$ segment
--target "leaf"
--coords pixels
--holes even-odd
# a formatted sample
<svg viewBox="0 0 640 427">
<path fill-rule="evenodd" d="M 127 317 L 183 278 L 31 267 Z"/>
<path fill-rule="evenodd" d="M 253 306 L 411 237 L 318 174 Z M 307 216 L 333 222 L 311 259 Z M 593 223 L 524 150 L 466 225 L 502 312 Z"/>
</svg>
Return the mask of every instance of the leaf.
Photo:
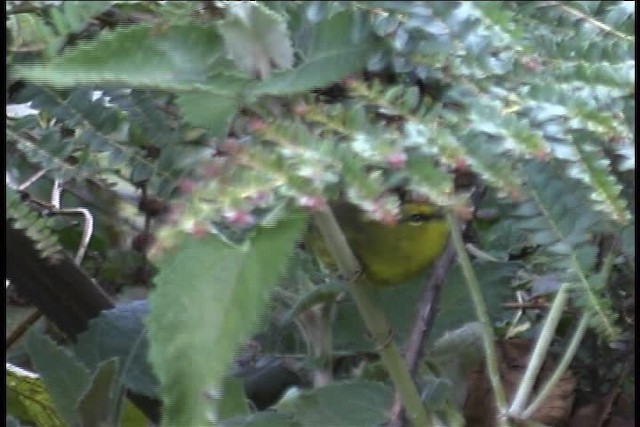
<svg viewBox="0 0 640 427">
<path fill-rule="evenodd" d="M 314 427 L 321 426 L 344 427 L 367 427 L 384 424 L 387 420 L 393 397 L 393 391 L 381 383 L 360 381 L 352 382 L 336 383 L 320 388 L 302 392 L 286 403 L 288 409 L 283 413 L 289 413 L 303 426 Z"/>
<path fill-rule="evenodd" d="M 88 329 L 79 335 L 74 350 L 77 357 L 91 369 L 95 369 L 99 364 L 114 357 L 120 360 L 120 368 L 127 386 L 132 391 L 151 397 L 156 397 L 158 393 L 158 382 L 147 360 L 148 348 L 148 342 L 145 333 L 144 320 L 147 316 L 149 311 L 147 300 L 141 300 L 119 305 L 111 310 L 104 311 L 96 318 L 90 321 Z"/>
<path fill-rule="evenodd" d="M 164 405 L 164 425 L 199 426 L 216 417 L 211 410 L 214 402 L 206 397 L 219 395 L 221 383 L 239 343 L 248 337 L 266 306 L 269 292 L 276 284 L 278 278 L 284 271 L 290 254 L 306 223 L 306 218 L 296 214 L 272 227 L 258 229 L 253 239 L 242 246 L 232 246 L 212 235 L 201 238 L 188 237 L 159 264 L 159 273 L 155 280 L 156 288 L 150 297 L 151 311 L 148 320 L 150 343 L 150 359 L 161 384 L 160 390 Z"/>
<path fill-rule="evenodd" d="M 476 320 L 474 307 L 468 293 L 467 287 L 459 267 L 455 266 L 451 270 L 442 288 L 438 311 L 428 342 L 436 340 L 445 332 L 460 327 L 466 323 Z M 405 341 L 415 317 L 415 307 L 420 297 L 427 275 L 425 275 L 405 284 L 377 292 L 376 301 L 388 316 L 397 342 L 401 343 Z M 374 346 L 371 340 L 366 338 L 366 331 L 355 306 L 351 301 L 345 301 L 337 306 L 337 314 L 333 330 L 336 347 L 341 350 L 360 351 L 371 351 Z M 486 263 L 476 262 L 474 266 L 478 279 L 483 285 L 483 292 L 488 311 L 492 313 L 499 313 L 502 303 L 506 301 L 510 292 L 508 280 L 518 267 L 513 263 Z"/>
<path fill-rule="evenodd" d="M 64 421 L 60 418 L 43 382 L 38 376 L 28 373 L 7 363 L 6 376 L 6 410 L 20 420 L 34 424 L 38 427 L 65 427 Z M 15 425 L 19 425 L 16 421 Z"/>
<path fill-rule="evenodd" d="M 329 19 L 318 24 L 310 30 L 309 41 L 309 47 L 306 51 L 302 63 L 291 70 L 275 73 L 268 79 L 255 85 L 251 91 L 253 95 L 258 96 L 267 94 L 282 95 L 292 94 L 309 90 L 330 84 L 362 69 L 365 65 L 369 55 L 375 47 L 373 40 L 367 36 L 354 36 L 354 30 L 361 24 L 357 22 L 355 15 L 347 10 L 336 14 Z"/>
<path fill-rule="evenodd" d="M 115 424 L 118 415 L 115 410 L 117 405 L 116 399 L 122 399 L 122 396 L 117 396 L 116 382 L 118 374 L 118 358 L 112 358 L 100 364 L 97 369 L 91 381 L 91 385 L 81 398 L 78 404 L 78 410 L 82 424 L 80 425 L 107 427 Z"/>
<path fill-rule="evenodd" d="M 40 374 L 58 411 L 67 424 L 74 425 L 77 419 L 76 405 L 90 383 L 89 371 L 70 354 L 65 350 L 57 346 L 50 338 L 35 332 L 30 332 L 27 338 L 27 348 L 35 367 Z"/>
<path fill-rule="evenodd" d="M 249 407 L 247 402 L 247 398 L 244 391 L 243 380 L 238 378 L 228 376 L 224 379 L 222 387 L 223 391 L 218 409 L 219 411 L 219 419 L 224 420 L 234 417 L 246 415 L 250 413 Z"/>
<path fill-rule="evenodd" d="M 239 69 L 253 76 L 259 76 L 263 79 L 268 77 L 271 71 L 272 63 L 280 69 L 290 69 L 293 64 L 293 51 L 286 24 L 283 18 L 263 5 L 252 2 L 243 2 L 229 5 L 226 20 L 217 24 L 224 39 L 227 50 Z"/>
<path fill-rule="evenodd" d="M 177 103 L 180 107 L 186 120 L 193 125 L 201 127 L 210 130 L 213 135 L 221 137 L 226 135 L 234 115 L 238 111 L 240 104 L 240 100 L 232 97 L 221 96 L 214 94 L 203 92 L 195 92 L 181 95 L 177 98 Z"/>
<path fill-rule="evenodd" d="M 245 416 L 236 417 L 225 420 L 220 423 L 220 427 L 301 427 L 301 425 L 293 420 L 292 416 L 274 412 L 259 412 Z"/>
<path fill-rule="evenodd" d="M 166 29 L 157 29 L 147 25 L 139 25 L 130 27 L 121 27 L 112 32 L 104 31 L 97 40 L 82 43 L 79 47 L 45 64 L 22 65 L 14 67 L 16 76 L 58 87 L 67 87 L 84 84 L 120 85 L 133 88 L 146 88 L 183 91 L 199 90 L 226 95 L 237 90 L 237 86 L 245 79 L 239 74 L 225 57 L 223 42 L 215 29 L 210 26 L 184 25 L 176 25 Z M 228 80 L 221 85 L 216 84 L 216 78 L 209 77 L 223 71 L 228 79 L 232 79 L 238 84 L 230 86 Z"/>
</svg>

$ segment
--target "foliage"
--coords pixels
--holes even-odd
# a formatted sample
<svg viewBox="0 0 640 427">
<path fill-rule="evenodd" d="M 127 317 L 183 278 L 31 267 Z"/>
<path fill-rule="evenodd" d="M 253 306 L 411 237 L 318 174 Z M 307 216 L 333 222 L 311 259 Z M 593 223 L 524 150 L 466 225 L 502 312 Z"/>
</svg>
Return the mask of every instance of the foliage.
<svg viewBox="0 0 640 427">
<path fill-rule="evenodd" d="M 628 325 L 612 297 L 612 279 L 634 283 L 635 172 L 635 8 L 631 2 L 368 2 L 113 2 L 7 2 L 9 104 L 29 103 L 32 112 L 22 117 L 7 116 L 7 176 L 18 183 L 44 168 L 46 179 L 101 182 L 110 199 L 139 205 L 118 210 L 136 232 L 138 251 L 151 257 L 157 270 L 148 319 L 150 360 L 159 382 L 166 425 L 201 425 L 222 420 L 224 425 L 365 425 L 385 421 L 381 409 L 391 397 L 384 385 L 349 381 L 308 391 L 280 404 L 275 413 L 228 412 L 219 392 L 237 348 L 259 329 L 266 334 L 265 351 L 299 356 L 301 340 L 306 347 L 309 366 L 317 363 L 313 340 L 299 319 L 339 296 L 340 282 L 299 261 L 302 250 L 294 250 L 308 218 L 300 210 L 316 211 L 335 198 L 346 198 L 373 219 L 392 222 L 398 212 L 403 192 L 462 214 L 468 214 L 470 186 L 460 185 L 463 176 L 473 175 L 473 186 L 488 189 L 481 206 L 499 210 L 499 220 L 474 226 L 481 249 L 500 259 L 473 261 L 494 321 L 505 322 L 509 316 L 499 308 L 513 290 L 530 291 L 539 277 L 550 277 L 572 288 L 572 307 L 590 314 L 595 332 L 612 343 Z M 92 399 L 106 400 L 117 375 L 125 375 L 128 388 L 153 396 L 157 391 L 134 344 L 141 330 L 123 327 L 129 314 L 140 322 L 139 312 L 121 308 L 97 318 L 73 349 L 94 375 L 41 340 L 39 350 L 59 359 L 36 362 L 61 417 L 70 423 L 77 417 L 109 418 L 113 413 L 94 413 Z M 20 192 L 7 185 L 7 218 L 35 241 L 45 259 L 63 250 L 54 223 L 34 212 Z M 445 282 L 441 308 L 428 344 L 471 321 L 471 304 L 456 268 Z M 332 351 L 348 357 L 372 351 L 349 299 L 335 307 L 335 323 L 323 332 L 334 338 Z M 418 281 L 376 296 L 391 318 L 398 342 L 405 340 L 420 289 Z M 95 250 L 102 260 L 124 249 L 126 239 L 106 238 L 111 229 L 103 226 L 95 237 L 114 246 Z M 56 363 L 76 373 L 67 391 L 44 372 Z M 429 372 L 420 382 L 427 389 L 458 375 L 446 367 Z M 363 386 L 377 402 L 366 420 L 350 418 L 365 400 Z M 344 402 L 345 410 L 332 420 L 323 407 Z M 149 199 L 172 206 L 167 210 L 148 208 Z M 89 205 L 108 198 L 94 193 Z M 80 396 L 91 383 L 101 387 Z M 96 214 L 99 225 L 109 216 Z M 338 373 L 350 381 L 358 375 Z"/>
</svg>

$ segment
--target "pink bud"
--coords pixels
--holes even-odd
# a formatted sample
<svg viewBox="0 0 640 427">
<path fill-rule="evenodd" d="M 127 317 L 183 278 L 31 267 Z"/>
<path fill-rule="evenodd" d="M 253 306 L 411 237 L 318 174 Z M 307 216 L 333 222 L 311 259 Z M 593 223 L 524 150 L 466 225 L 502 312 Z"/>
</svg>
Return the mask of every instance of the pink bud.
<svg viewBox="0 0 640 427">
<path fill-rule="evenodd" d="M 201 238 L 206 236 L 209 232 L 209 231 L 205 225 L 201 223 L 197 223 L 199 224 L 194 225 L 193 230 L 192 228 L 191 234 L 195 236 L 197 238 Z"/>
<path fill-rule="evenodd" d="M 195 189 L 197 185 L 195 181 L 188 179 L 184 179 L 179 183 L 179 187 L 182 193 L 188 194 L 193 192 Z"/>
<path fill-rule="evenodd" d="M 396 152 L 388 155 L 386 159 L 391 168 L 396 169 L 401 169 L 405 167 L 407 159 L 407 156 L 405 152 L 399 151 L 401 152 Z"/>
<path fill-rule="evenodd" d="M 263 132 L 267 127 L 266 123 L 261 119 L 255 118 L 256 119 L 251 119 L 248 124 L 248 129 L 250 132 L 259 133 Z"/>
<path fill-rule="evenodd" d="M 303 207 L 308 209 L 311 211 L 315 211 L 321 208 L 327 204 L 324 198 L 317 196 L 310 196 L 306 195 L 298 198 L 298 204 Z"/>
<path fill-rule="evenodd" d="M 226 213 L 223 215 L 226 220 L 230 225 L 243 228 L 255 224 L 255 217 L 250 213 L 242 211 L 232 211 Z"/>
</svg>

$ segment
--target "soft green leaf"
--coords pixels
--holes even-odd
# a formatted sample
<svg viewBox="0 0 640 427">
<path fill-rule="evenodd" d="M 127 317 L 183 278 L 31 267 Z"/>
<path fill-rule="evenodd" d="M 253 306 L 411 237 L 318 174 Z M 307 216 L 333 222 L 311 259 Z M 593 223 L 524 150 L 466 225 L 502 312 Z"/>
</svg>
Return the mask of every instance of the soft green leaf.
<svg viewBox="0 0 640 427">
<path fill-rule="evenodd" d="M 15 72 L 16 76 L 60 87 L 66 87 L 82 84 L 122 85 L 130 87 L 186 91 L 197 90 L 228 95 L 237 89 L 237 85 L 233 86 L 220 85 L 216 83 L 216 78 L 210 79 L 210 75 L 215 71 L 228 73 L 227 79 L 243 80 L 241 76 L 233 73 L 233 68 L 228 68 L 229 62 L 225 57 L 222 40 L 215 29 L 210 26 L 178 25 L 167 28 L 155 28 L 144 25 L 121 27 L 111 33 L 106 31 L 95 41 L 84 42 L 77 48 L 45 64 L 24 65 L 16 67 Z"/>
<path fill-rule="evenodd" d="M 78 411 L 81 422 L 81 425 L 106 427 L 114 425 L 119 415 L 116 411 L 118 407 L 118 401 L 123 398 L 122 394 L 118 397 L 117 392 L 124 393 L 123 389 L 118 390 L 116 384 L 118 373 L 118 359 L 113 358 L 99 364 L 91 380 L 89 387 L 80 400 L 78 404 Z"/>
<path fill-rule="evenodd" d="M 218 25 L 228 51 L 239 69 L 244 71 L 249 75 L 267 78 L 270 74 L 273 62 L 280 69 L 290 69 L 293 64 L 293 51 L 286 24 L 283 18 L 263 5 L 250 2 L 241 2 L 236 4 L 231 3 L 227 9 L 226 19 Z"/>
<path fill-rule="evenodd" d="M 128 388 L 132 391 L 156 398 L 158 383 L 147 360 L 148 346 L 145 331 L 144 320 L 148 314 L 148 305 L 146 300 L 119 305 L 113 309 L 102 312 L 98 317 L 90 321 L 88 329 L 79 335 L 74 350 L 76 356 L 90 368 L 95 369 L 101 362 L 115 357 L 120 360 L 120 369 Z"/>
<path fill-rule="evenodd" d="M 258 229 L 254 237 L 243 246 L 232 246 L 212 235 L 199 238 L 185 237 L 182 243 L 159 264 L 160 271 L 155 280 L 157 287 L 150 297 L 151 311 L 148 320 L 150 343 L 150 359 L 161 384 L 161 394 L 164 405 L 164 425 L 199 426 L 211 419 L 217 419 L 213 398 L 220 393 L 221 382 L 239 344 L 248 337 L 266 306 L 269 292 L 276 284 L 278 278 L 284 271 L 295 241 L 299 238 L 306 222 L 303 216 L 295 215 L 273 227 Z"/>
<path fill-rule="evenodd" d="M 329 19 L 321 22 L 310 30 L 309 39 L 309 45 L 300 64 L 291 70 L 275 73 L 268 79 L 255 85 L 250 92 L 257 96 L 265 94 L 288 95 L 328 85 L 362 69 L 376 44 L 368 37 L 354 35 L 354 26 L 358 25 L 352 13 L 342 12 L 336 14 Z"/>
<path fill-rule="evenodd" d="M 224 420 L 238 416 L 244 416 L 250 413 L 247 398 L 245 394 L 242 379 L 229 376 L 224 379 L 222 387 L 222 395 L 218 407 L 218 413 L 219 419 Z"/>
<path fill-rule="evenodd" d="M 232 119 L 240 107 L 239 99 L 233 97 L 221 96 L 205 92 L 194 92 L 180 95 L 177 100 L 177 104 L 180 106 L 186 120 L 193 125 L 207 129 L 215 136 L 222 136 L 226 135 Z"/>
<path fill-rule="evenodd" d="M 289 413 L 304 427 L 330 426 L 337 427 L 367 427 L 382 424 L 388 420 L 388 413 L 392 403 L 393 393 L 391 389 L 381 383 L 371 382 L 345 382 L 332 384 L 321 388 L 302 392 L 287 403 L 288 410 L 283 412 Z"/>
<path fill-rule="evenodd" d="M 7 363 L 6 376 L 6 411 L 22 421 L 32 423 L 39 427 L 64 427 L 65 423 L 60 417 L 42 380 L 38 377 L 30 373 L 21 370 Z"/>
<path fill-rule="evenodd" d="M 294 421 L 292 416 L 275 412 L 269 412 L 258 412 L 245 416 L 236 417 L 225 420 L 220 423 L 220 427 L 303 427 L 298 422 Z"/>
<path fill-rule="evenodd" d="M 76 406 L 91 381 L 89 371 L 69 353 L 55 344 L 50 338 L 35 332 L 30 332 L 27 338 L 27 348 L 35 367 L 40 374 L 60 415 L 70 425 L 76 424 L 77 419 Z"/>
</svg>

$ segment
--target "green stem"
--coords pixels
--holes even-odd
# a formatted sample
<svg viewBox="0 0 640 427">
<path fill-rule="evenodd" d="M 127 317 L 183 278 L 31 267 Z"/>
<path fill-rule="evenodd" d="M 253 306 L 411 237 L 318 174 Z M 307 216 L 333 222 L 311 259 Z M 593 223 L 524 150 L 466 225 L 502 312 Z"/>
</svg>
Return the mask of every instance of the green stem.
<svg viewBox="0 0 640 427">
<path fill-rule="evenodd" d="M 509 415 L 516 418 L 522 418 L 522 413 L 529 398 L 539 372 L 546 358 L 547 353 L 568 298 L 568 284 L 563 284 L 558 291 L 545 321 L 530 358 L 524 375 L 520 383 L 514 399 L 509 410 Z"/>
<path fill-rule="evenodd" d="M 458 222 L 451 211 L 447 211 L 446 217 L 451 231 L 451 235 L 457 254 L 457 258 L 465 278 L 468 288 L 476 313 L 476 315 L 482 326 L 482 331 L 483 343 L 487 373 L 489 377 L 499 415 L 498 418 L 499 425 L 504 426 L 508 425 L 505 416 L 507 408 L 507 403 L 504 390 L 500 378 L 498 357 L 495 344 L 495 338 L 492 325 L 477 278 L 473 269 L 464 244 Z"/>
<path fill-rule="evenodd" d="M 396 388 L 407 411 L 408 418 L 414 426 L 432 427 L 431 419 L 421 400 L 417 389 L 395 343 L 390 339 L 391 328 L 383 311 L 370 299 L 368 285 L 361 277 L 360 280 L 349 280 L 347 286 L 355 302 L 361 316 L 378 349 L 381 359 L 387 370 Z M 334 257 L 342 274 L 348 278 L 358 278 L 360 274 L 360 265 L 348 244 L 332 212 L 328 206 L 315 212 L 313 217 L 315 226 L 317 227 Z"/>
<path fill-rule="evenodd" d="M 563 356 L 563 357 L 553 373 L 532 403 L 526 409 L 522 414 L 522 418 L 526 419 L 531 417 L 544 401 L 565 372 L 573 357 L 588 327 L 590 315 L 584 312 L 573 335 L 569 345 Z"/>
</svg>

